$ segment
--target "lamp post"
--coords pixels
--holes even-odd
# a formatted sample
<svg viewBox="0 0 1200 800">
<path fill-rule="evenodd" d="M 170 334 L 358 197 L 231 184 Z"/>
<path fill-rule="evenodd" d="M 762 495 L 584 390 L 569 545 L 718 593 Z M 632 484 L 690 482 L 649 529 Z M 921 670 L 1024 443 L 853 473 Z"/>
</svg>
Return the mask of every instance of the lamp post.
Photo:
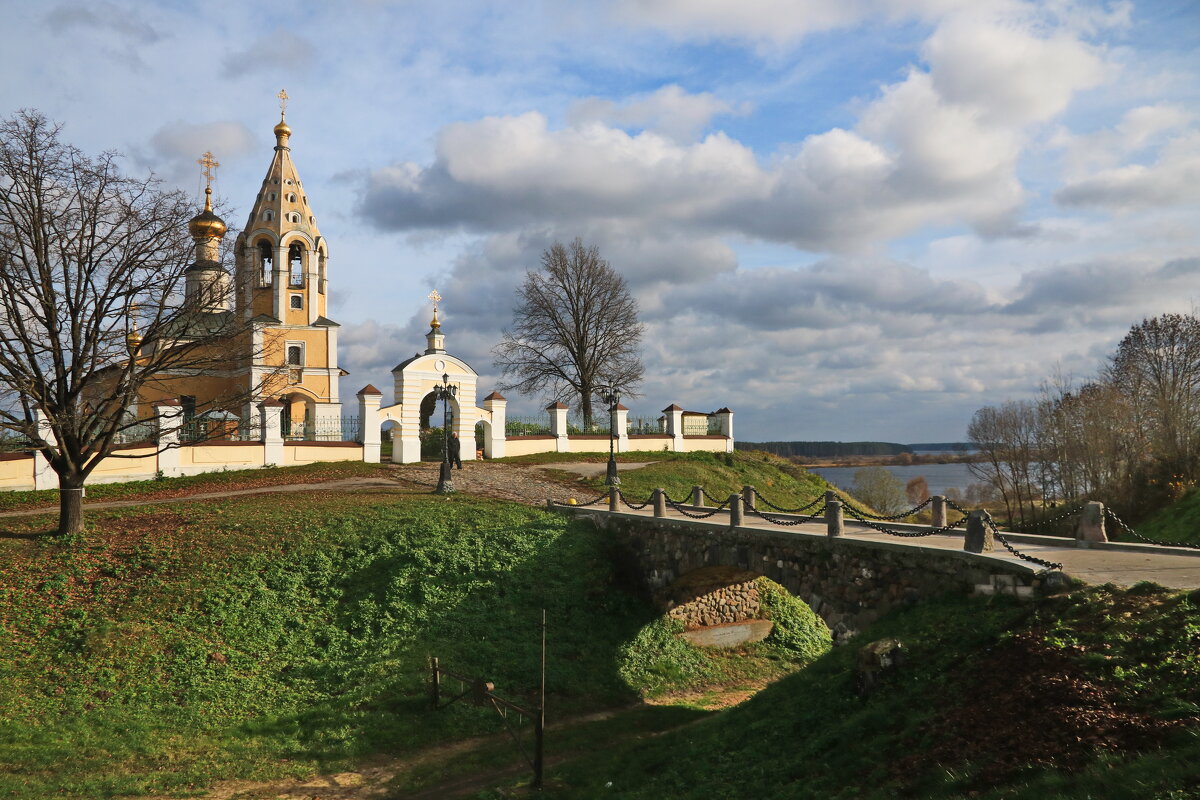
<svg viewBox="0 0 1200 800">
<path fill-rule="evenodd" d="M 450 385 L 448 373 L 442 375 L 443 385 L 435 385 L 433 391 L 436 399 L 440 399 L 443 404 L 443 458 L 440 470 L 439 481 L 435 491 L 439 494 L 450 494 L 455 491 L 449 453 L 451 436 L 450 429 L 450 399 L 456 396 L 457 386 Z"/>
<path fill-rule="evenodd" d="M 615 444 L 617 436 L 616 425 L 616 412 L 620 399 L 620 390 L 614 387 L 603 386 L 598 388 L 597 392 L 602 400 L 608 407 L 610 422 L 610 451 L 605 484 L 609 486 L 619 486 L 621 481 L 618 475 L 615 457 Z"/>
</svg>

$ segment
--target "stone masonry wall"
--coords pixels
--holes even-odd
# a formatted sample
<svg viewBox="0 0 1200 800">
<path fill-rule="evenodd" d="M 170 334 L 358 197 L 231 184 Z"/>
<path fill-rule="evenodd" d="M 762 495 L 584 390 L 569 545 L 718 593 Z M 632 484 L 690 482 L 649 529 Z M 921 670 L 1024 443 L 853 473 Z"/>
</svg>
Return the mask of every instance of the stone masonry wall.
<svg viewBox="0 0 1200 800">
<path fill-rule="evenodd" d="M 688 631 L 711 625 L 740 622 L 759 618 L 761 606 L 759 593 L 752 580 L 725 586 L 711 585 L 694 587 L 687 592 L 693 597 L 678 604 L 673 600 L 669 602 L 668 616 L 683 622 Z"/>
<path fill-rule="evenodd" d="M 662 606 L 670 607 L 676 581 L 696 571 L 721 565 L 770 578 L 810 605 L 826 622 L 839 640 L 849 637 L 893 608 L 950 592 L 969 593 L 981 585 L 1006 585 L 1016 594 L 1030 591 L 1036 580 L 1031 570 L 1001 562 L 987 562 L 960 551 L 942 550 L 815 536 L 639 517 L 600 515 L 592 515 L 597 523 L 608 527 L 642 569 L 644 580 Z M 704 607 L 676 612 L 692 619 L 703 619 Z M 725 610 L 707 607 L 709 617 L 724 615 Z M 729 614 L 741 613 L 740 606 Z"/>
</svg>

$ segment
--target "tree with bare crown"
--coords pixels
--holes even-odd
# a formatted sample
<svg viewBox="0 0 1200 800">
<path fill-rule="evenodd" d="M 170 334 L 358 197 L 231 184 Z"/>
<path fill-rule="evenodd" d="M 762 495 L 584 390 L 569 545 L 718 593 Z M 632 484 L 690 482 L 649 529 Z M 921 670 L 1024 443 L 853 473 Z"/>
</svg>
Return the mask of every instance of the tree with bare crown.
<svg viewBox="0 0 1200 800">
<path fill-rule="evenodd" d="M 210 291 L 186 296 L 185 273 L 193 262 L 188 227 L 196 206 L 181 192 L 164 190 L 154 178 L 122 175 L 115 152 L 91 157 L 60 139 L 61 128 L 36 111 L 22 111 L 0 122 L 0 433 L 43 455 L 58 478 L 60 496 L 59 534 L 75 533 L 82 529 L 82 489 L 89 475 L 103 459 L 124 456 L 114 453 L 125 432 L 153 427 L 154 416 L 135 413 L 142 388 L 185 372 L 230 367 L 229 343 L 233 316 L 197 314 L 223 302 Z M 220 327 L 192 325 L 201 318 L 224 321 Z"/>
<path fill-rule="evenodd" d="M 507 379 L 500 387 L 528 394 L 539 394 L 578 407 L 586 427 L 591 427 L 593 418 L 593 401 L 600 386 L 617 389 L 626 396 L 634 396 L 645 372 L 639 354 L 643 326 L 638 320 L 638 307 L 625 281 L 600 254 L 596 245 L 587 246 L 578 238 L 566 246 L 556 241 L 542 255 L 541 271 L 528 271 L 518 292 L 513 324 L 493 351 L 496 364 Z"/>
</svg>

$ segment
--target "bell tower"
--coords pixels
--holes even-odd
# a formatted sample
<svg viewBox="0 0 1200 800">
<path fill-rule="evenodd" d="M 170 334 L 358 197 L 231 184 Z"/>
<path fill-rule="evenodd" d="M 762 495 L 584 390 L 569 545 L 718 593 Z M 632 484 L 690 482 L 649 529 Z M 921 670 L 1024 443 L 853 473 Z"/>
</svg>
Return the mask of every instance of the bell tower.
<svg viewBox="0 0 1200 800">
<path fill-rule="evenodd" d="M 285 401 L 285 418 L 295 424 L 340 418 L 338 378 L 344 372 L 337 367 L 337 324 L 326 317 L 328 294 L 328 247 L 317 226 L 315 215 L 291 154 L 292 129 L 286 122 L 287 91 L 280 91 L 281 117 L 273 129 L 275 141 L 274 153 L 242 233 L 237 239 L 237 313 L 253 327 L 254 367 L 251 379 L 263 387 L 260 399 L 278 398 Z"/>
</svg>

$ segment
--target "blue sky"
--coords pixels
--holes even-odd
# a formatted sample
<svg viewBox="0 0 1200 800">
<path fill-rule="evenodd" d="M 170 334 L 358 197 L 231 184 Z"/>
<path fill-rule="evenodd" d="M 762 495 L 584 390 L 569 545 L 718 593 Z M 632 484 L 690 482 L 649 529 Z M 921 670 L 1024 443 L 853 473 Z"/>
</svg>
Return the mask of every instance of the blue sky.
<svg viewBox="0 0 1200 800">
<path fill-rule="evenodd" d="M 132 171 L 151 170 L 200 197 L 199 154 L 211 148 L 221 163 L 217 187 L 232 225 L 242 225 L 270 159 L 278 89 L 288 88 L 293 154 L 331 252 L 332 316 L 342 324 L 343 396 L 370 382 L 390 393 L 389 367 L 424 347 L 430 289 L 442 292 L 448 347 L 477 367 L 484 394 L 497 383 L 489 352 L 512 317 L 513 290 L 549 242 L 582 236 L 627 277 L 644 313 L 647 379 L 633 412 L 649 415 L 673 402 L 697 410 L 733 407 L 739 438 L 955 440 L 978 407 L 1032 395 L 1052 373 L 1088 378 L 1128 328 L 1150 314 L 1191 310 L 1200 296 L 1200 7 L 1191 2 L 1019 2 L 1015 0 L 621 0 L 585 3 L 391 2 L 22 2 L 0 1 L 10 36 L 1 55 L 0 114 L 36 107 L 65 125 L 64 137 L 87 150 L 121 150 Z M 542 399 L 511 397 L 514 413 L 534 413 Z"/>
</svg>

